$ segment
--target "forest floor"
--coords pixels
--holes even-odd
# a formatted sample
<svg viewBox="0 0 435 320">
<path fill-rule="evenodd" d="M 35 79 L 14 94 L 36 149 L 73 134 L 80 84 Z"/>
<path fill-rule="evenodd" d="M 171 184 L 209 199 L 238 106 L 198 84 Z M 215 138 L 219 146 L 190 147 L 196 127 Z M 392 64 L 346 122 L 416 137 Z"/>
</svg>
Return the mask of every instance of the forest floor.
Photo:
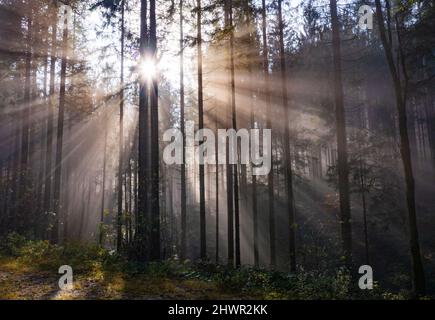
<svg viewBox="0 0 435 320">
<path fill-rule="evenodd" d="M 163 277 L 152 277 L 145 275 L 131 275 L 119 272 L 100 274 L 82 274 L 75 277 L 73 289 L 59 290 L 58 282 L 61 275 L 44 271 L 39 271 L 32 267 L 24 265 L 18 260 L 10 258 L 0 258 L 0 300 L 123 300 L 158 300 L 193 299 L 219 300 L 258 299 L 261 295 L 249 294 L 242 294 L 234 292 L 226 292 L 215 282 L 193 279 L 182 279 Z"/>
<path fill-rule="evenodd" d="M 46 241 L 30 241 L 18 235 L 14 234 L 0 240 L 0 300 L 169 300 L 293 300 L 402 299 L 408 298 L 408 292 L 389 292 L 383 289 L 376 283 L 374 290 L 359 290 L 349 273 L 343 269 L 324 271 L 305 271 L 301 270 L 297 273 L 286 273 L 248 267 L 237 269 L 208 262 L 196 263 L 189 261 L 169 260 L 156 263 L 141 263 L 128 258 L 128 252 L 119 255 L 95 245 L 69 244 L 62 246 L 52 245 Z M 63 274 L 58 273 L 59 267 L 67 265 L 73 269 L 73 288 L 69 290 L 61 290 L 58 283 Z"/>
</svg>

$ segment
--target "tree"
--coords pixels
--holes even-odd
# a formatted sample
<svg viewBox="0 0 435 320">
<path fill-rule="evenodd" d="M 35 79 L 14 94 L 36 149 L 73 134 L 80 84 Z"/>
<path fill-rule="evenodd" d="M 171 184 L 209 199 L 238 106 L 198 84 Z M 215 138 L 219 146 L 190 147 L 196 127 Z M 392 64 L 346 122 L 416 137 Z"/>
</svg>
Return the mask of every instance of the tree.
<svg viewBox="0 0 435 320">
<path fill-rule="evenodd" d="M 139 151 L 138 168 L 138 190 L 137 235 L 136 240 L 137 244 L 138 256 L 141 260 L 146 260 L 146 254 L 147 220 L 149 201 L 148 193 L 149 173 L 149 150 L 149 110 L 148 87 L 147 81 L 142 78 L 140 84 L 139 118 L 139 138 L 138 147 Z M 142 60 L 147 56 L 148 37 L 147 10 L 148 0 L 141 0 L 141 11 L 140 44 L 140 54 Z"/>
<path fill-rule="evenodd" d="M 418 295 L 424 295 L 426 290 L 425 285 L 425 278 L 420 249 L 416 212 L 415 189 L 415 184 L 410 147 L 408 128 L 408 124 L 406 108 L 407 87 L 406 76 L 403 84 L 398 69 L 395 64 L 393 54 L 392 41 L 387 39 L 387 33 L 384 22 L 384 17 L 380 0 L 375 0 L 377 21 L 379 26 L 379 31 L 382 44 L 392 80 L 394 88 L 399 125 L 400 143 L 400 148 L 406 183 L 406 193 L 409 227 L 409 235 L 412 269 L 412 279 L 413 291 Z"/>
<path fill-rule="evenodd" d="M 231 114 L 232 124 L 231 129 L 237 130 L 236 88 L 235 85 L 235 55 L 234 42 L 233 9 L 233 1 L 229 0 L 228 3 L 228 26 L 230 34 L 230 76 L 231 98 Z M 235 261 L 236 267 L 241 267 L 240 236 L 240 218 L 239 201 L 238 164 L 234 164 L 232 169 L 233 179 L 233 185 L 232 189 L 233 193 L 234 213 L 235 225 L 234 224 L 235 232 Z M 240 151 L 237 145 L 237 163 L 240 159 Z"/>
<path fill-rule="evenodd" d="M 347 145 L 346 122 L 344 105 L 341 63 L 341 50 L 339 24 L 337 12 L 337 5 L 336 0 L 330 0 L 330 6 L 332 27 L 333 41 L 334 90 L 337 139 L 338 165 L 338 180 L 340 200 L 342 243 L 345 266 L 350 267 L 352 262 L 352 241 L 351 218 L 349 187 L 349 173 L 347 149 Z"/>
<path fill-rule="evenodd" d="M 282 0 L 278 0 L 279 37 L 280 55 L 281 79 L 282 97 L 284 112 L 284 122 L 285 120 L 284 129 L 284 171 L 286 187 L 286 203 L 289 220 L 289 231 L 290 265 L 290 270 L 295 273 L 296 270 L 296 258 L 295 235 L 295 213 L 293 188 L 292 163 L 290 149 L 290 135 L 289 112 L 289 107 L 287 89 L 287 73 L 284 42 L 284 25 L 282 15 Z"/>
<path fill-rule="evenodd" d="M 226 152 L 226 158 L 227 192 L 227 227 L 228 249 L 228 265 L 233 268 L 234 264 L 234 194 L 233 190 L 234 186 L 234 175 L 233 171 L 234 171 L 233 165 L 230 164 L 229 145 L 227 143 Z M 230 12 L 231 8 L 230 4 L 230 0 L 225 0 L 224 14 L 225 16 L 225 28 L 227 31 L 230 27 Z M 232 95 L 231 99 L 227 109 L 227 127 L 231 129 L 233 124 L 232 119 L 232 104 L 233 106 Z M 229 69 L 230 67 L 230 51 L 228 46 L 227 51 L 228 58 L 227 63 Z M 230 78 L 229 83 L 232 91 L 232 82 Z"/>
<path fill-rule="evenodd" d="M 267 14 L 266 1 L 262 0 L 262 16 L 263 60 L 263 70 L 265 86 L 264 91 L 267 113 L 267 121 L 266 125 L 268 129 L 273 130 L 272 121 L 272 112 L 270 94 L 270 89 L 269 58 L 267 26 Z M 276 265 L 276 255 L 275 232 L 275 215 L 274 204 L 275 200 L 274 181 L 274 170 L 272 169 L 268 175 L 268 189 L 269 221 L 270 252 L 270 265 L 274 268 Z M 273 165 L 273 152 L 271 152 L 271 162 Z M 258 251 L 255 258 L 258 263 Z"/>
<path fill-rule="evenodd" d="M 180 122 L 181 132 L 183 136 L 183 147 L 182 154 L 183 160 L 181 166 L 181 258 L 186 258 L 187 244 L 187 209 L 186 178 L 186 152 L 185 147 L 186 143 L 185 120 L 185 100 L 184 77 L 184 25 L 183 4 L 183 0 L 180 0 L 179 6 L 180 22 Z"/>
<path fill-rule="evenodd" d="M 47 215 L 51 211 L 52 180 L 52 154 L 53 138 L 54 116 L 55 94 L 55 80 L 56 72 L 57 50 L 57 22 L 58 24 L 57 6 L 53 5 L 51 9 L 51 15 L 53 18 L 51 28 L 51 39 L 50 62 L 50 78 L 49 91 L 50 95 L 48 100 L 49 106 L 47 122 L 47 128 L 46 155 L 45 159 L 46 163 L 45 172 L 45 181 L 44 204 L 44 210 Z"/>
<path fill-rule="evenodd" d="M 204 130 L 204 109 L 203 86 L 203 68 L 202 45 L 202 30 L 201 26 L 202 22 L 201 19 L 202 15 L 201 0 L 197 0 L 197 44 L 198 56 L 197 60 L 198 66 L 198 108 L 199 126 L 199 130 Z M 201 162 L 203 157 L 200 153 L 199 177 L 200 213 L 200 256 L 202 260 L 206 260 L 206 219 L 205 196 L 205 176 L 204 163 Z"/>
<path fill-rule="evenodd" d="M 56 244 L 59 240 L 59 224 L 62 212 L 62 207 L 60 201 L 61 186 L 62 166 L 63 149 L 64 127 L 65 107 L 66 77 L 68 53 L 68 39 L 69 35 L 68 24 L 68 14 L 65 10 L 64 14 L 62 47 L 61 68 L 60 90 L 59 95 L 59 105 L 57 133 L 56 158 L 55 166 L 54 189 L 54 197 L 55 219 L 52 234 L 52 241 Z"/>
<path fill-rule="evenodd" d="M 158 81 L 157 76 L 154 76 L 151 81 L 150 94 L 150 107 L 151 115 L 150 119 L 151 123 L 151 209 L 150 256 L 151 261 L 160 260 L 161 256 L 160 251 L 160 188 L 159 178 L 160 180 L 159 170 L 159 121 L 158 98 Z M 150 57 L 154 63 L 157 63 L 157 32 L 156 9 L 156 0 L 150 0 L 150 36 L 149 41 Z"/>
<path fill-rule="evenodd" d="M 119 135 L 119 154 L 118 177 L 118 201 L 117 224 L 117 250 L 120 251 L 122 244 L 122 220 L 123 210 L 122 206 L 123 196 L 122 182 L 123 172 L 123 164 L 124 142 L 124 78 L 124 65 L 125 33 L 125 0 L 121 0 L 121 37 L 120 41 L 121 49 L 121 60 L 120 83 L 120 122 L 119 126 L 120 130 Z"/>
</svg>

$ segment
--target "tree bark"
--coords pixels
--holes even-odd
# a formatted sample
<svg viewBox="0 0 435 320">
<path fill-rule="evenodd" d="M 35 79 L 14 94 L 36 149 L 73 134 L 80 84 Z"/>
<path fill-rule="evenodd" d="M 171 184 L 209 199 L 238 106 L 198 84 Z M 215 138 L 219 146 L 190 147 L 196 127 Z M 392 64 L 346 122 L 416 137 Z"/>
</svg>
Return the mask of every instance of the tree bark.
<svg viewBox="0 0 435 320">
<path fill-rule="evenodd" d="M 51 34 L 50 68 L 50 79 L 49 90 L 50 94 L 49 99 L 49 108 L 47 121 L 46 160 L 46 166 L 45 170 L 46 174 L 45 179 L 44 206 L 45 213 L 47 214 L 51 211 L 52 179 L 52 163 L 53 141 L 54 114 L 55 102 L 55 80 L 56 72 L 57 50 L 57 13 L 56 6 L 52 13 L 53 19 Z"/>
<path fill-rule="evenodd" d="M 53 243 L 58 243 L 59 239 L 59 231 L 58 227 L 61 216 L 62 207 L 60 201 L 61 187 L 62 165 L 63 142 L 64 126 L 65 104 L 66 81 L 66 77 L 68 46 L 68 20 L 65 12 L 62 46 L 61 76 L 61 80 L 59 98 L 59 109 L 57 133 L 56 162 L 55 169 L 54 192 L 54 197 L 55 219 L 53 227 L 52 239 Z"/>
<path fill-rule="evenodd" d="M 426 291 L 425 277 L 420 248 L 416 212 L 415 187 L 415 183 L 413 170 L 408 128 L 408 123 L 406 109 L 406 90 L 403 89 L 398 70 L 394 62 L 392 44 L 387 39 L 387 34 L 385 29 L 383 12 L 380 0 L 375 0 L 376 8 L 376 12 L 381 40 L 388 65 L 394 88 L 399 122 L 400 146 L 402 161 L 404 169 L 406 184 L 406 194 L 409 225 L 409 238 L 411 255 L 412 275 L 412 284 L 413 290 L 416 295 L 424 295 Z"/>
<path fill-rule="evenodd" d="M 198 66 L 198 107 L 199 127 L 199 131 L 204 129 L 204 105 L 203 92 L 203 67 L 202 44 L 202 32 L 201 21 L 202 13 L 201 0 L 197 0 L 197 34 L 198 56 L 197 60 Z M 203 156 L 204 155 L 200 154 L 199 175 L 199 185 L 200 207 L 200 257 L 202 260 L 206 260 L 206 219 L 205 196 L 205 170 L 203 162 Z"/>
<path fill-rule="evenodd" d="M 117 197 L 118 195 L 117 203 L 118 207 L 117 214 L 117 240 L 116 245 L 118 253 L 121 249 L 122 245 L 122 219 L 123 211 L 122 207 L 123 197 L 122 183 L 123 171 L 123 163 L 124 141 L 124 128 L 123 124 L 124 120 L 124 57 L 125 25 L 125 0 L 122 0 L 121 7 L 121 40 L 120 38 L 121 46 L 121 61 L 120 84 L 120 107 L 119 105 L 120 113 L 119 126 L 120 130 L 119 135 L 119 154 L 118 177 L 118 190 Z"/>
<path fill-rule="evenodd" d="M 138 224 L 137 229 L 137 235 L 136 239 L 137 243 L 138 257 L 141 260 L 146 260 L 147 256 L 147 230 L 149 199 L 148 195 L 149 171 L 149 105 L 148 82 L 141 78 L 140 85 L 139 118 L 139 137 L 138 150 L 139 154 L 138 169 L 138 203 L 137 220 Z M 148 37 L 147 11 L 148 5 L 148 0 L 141 0 L 141 20 L 140 43 L 140 51 L 141 59 L 145 59 L 147 55 Z"/>
<path fill-rule="evenodd" d="M 234 186 L 233 179 L 233 165 L 230 164 L 229 150 L 229 145 L 227 142 L 226 151 L 226 163 L 227 185 L 227 226 L 228 248 L 228 266 L 234 267 L 234 200 L 233 196 L 234 196 L 233 190 Z M 231 7 L 229 3 L 230 0 L 225 0 L 225 27 L 228 29 L 230 26 L 230 9 Z M 227 110 L 227 127 L 232 129 L 232 101 L 230 101 Z M 230 51 L 228 46 L 227 53 L 228 67 L 230 67 Z M 232 82 L 230 77 L 229 82 L 231 88 L 231 82 Z"/>
<path fill-rule="evenodd" d="M 185 99 L 184 76 L 184 25 L 183 4 L 183 0 L 180 0 L 180 5 L 179 9 L 180 13 L 180 122 L 181 130 L 183 138 L 183 145 L 182 154 L 183 160 L 181 166 L 181 258 L 184 259 L 186 258 L 187 250 L 187 205 L 186 182 L 186 151 L 185 147 L 186 143 L 185 120 Z"/>
<path fill-rule="evenodd" d="M 157 76 L 153 76 L 152 82 L 150 90 L 151 126 L 151 225 L 150 258 L 152 261 L 161 260 L 160 247 L 160 205 L 159 158 L 159 121 L 158 98 L 158 81 Z M 157 63 L 157 45 L 156 0 L 150 0 L 150 55 L 154 62 Z"/>
<path fill-rule="evenodd" d="M 282 15 L 282 0 L 278 0 L 279 30 L 280 56 L 281 74 L 282 96 L 284 112 L 284 139 L 283 143 L 284 147 L 284 168 L 286 191 L 286 195 L 287 199 L 286 203 L 289 220 L 289 242 L 290 264 L 290 270 L 295 273 L 296 270 L 296 258 L 295 235 L 295 213 L 292 170 L 292 162 L 290 148 L 290 135 L 289 112 L 289 108 L 287 90 L 287 76 L 285 56 L 284 37 L 283 31 L 284 27 Z"/>
<path fill-rule="evenodd" d="M 267 114 L 266 127 L 273 132 L 272 119 L 272 113 L 270 91 L 269 57 L 267 26 L 267 14 L 266 1 L 262 0 L 262 16 L 263 60 L 263 69 L 265 85 L 264 92 L 266 104 Z M 273 152 L 271 152 L 272 168 L 268 175 L 268 188 L 269 222 L 270 252 L 270 264 L 272 268 L 276 268 L 276 256 L 275 233 L 275 216 L 274 203 L 275 199 L 274 194 L 274 181 L 273 158 Z M 254 245 L 254 259 L 256 262 L 256 266 L 259 262 L 258 239 L 257 240 L 257 250 Z M 258 235 L 258 225 L 256 231 Z"/>
<path fill-rule="evenodd" d="M 337 11 L 337 5 L 336 0 L 330 0 L 330 4 L 333 39 L 333 55 L 334 77 L 334 88 L 335 106 L 337 133 L 338 171 L 338 179 L 340 200 L 341 224 L 342 241 L 344 261 L 346 266 L 350 269 L 352 261 L 352 240 L 351 217 L 349 186 L 349 171 L 347 145 L 346 120 L 345 115 L 342 78 L 340 33 Z"/>
</svg>

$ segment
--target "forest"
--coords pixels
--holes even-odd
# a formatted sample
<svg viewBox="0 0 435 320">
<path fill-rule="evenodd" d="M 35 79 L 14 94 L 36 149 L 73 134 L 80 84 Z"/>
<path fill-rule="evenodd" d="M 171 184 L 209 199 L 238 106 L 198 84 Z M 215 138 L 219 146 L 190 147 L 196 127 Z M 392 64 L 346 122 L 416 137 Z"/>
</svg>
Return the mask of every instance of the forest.
<svg viewBox="0 0 435 320">
<path fill-rule="evenodd" d="M 0 0 L 0 300 L 102 299 L 283 300 L 398 300 L 435 298 L 435 2 L 429 0 Z M 75 276 L 68 289 L 57 283 L 65 269 Z"/>
</svg>

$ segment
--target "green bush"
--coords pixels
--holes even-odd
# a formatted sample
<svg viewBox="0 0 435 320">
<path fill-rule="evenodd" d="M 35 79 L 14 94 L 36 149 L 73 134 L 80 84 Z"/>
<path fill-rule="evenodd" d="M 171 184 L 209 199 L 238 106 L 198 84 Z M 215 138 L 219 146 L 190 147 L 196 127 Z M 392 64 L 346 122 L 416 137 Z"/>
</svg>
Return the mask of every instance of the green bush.
<svg viewBox="0 0 435 320">
<path fill-rule="evenodd" d="M 0 254 L 7 256 L 9 256 L 18 257 L 20 254 L 19 250 L 25 245 L 27 241 L 26 238 L 16 233 L 11 233 L 4 237 L 5 238 L 0 239 Z"/>
</svg>

